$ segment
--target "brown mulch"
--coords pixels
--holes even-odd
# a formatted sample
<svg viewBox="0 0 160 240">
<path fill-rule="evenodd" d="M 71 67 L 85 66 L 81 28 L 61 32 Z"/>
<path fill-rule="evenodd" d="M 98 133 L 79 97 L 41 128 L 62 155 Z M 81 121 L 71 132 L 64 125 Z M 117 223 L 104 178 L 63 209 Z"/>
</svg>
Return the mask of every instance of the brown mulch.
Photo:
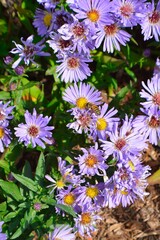
<svg viewBox="0 0 160 240">
<path fill-rule="evenodd" d="M 132 205 L 126 208 L 120 206 L 114 209 L 110 209 L 106 208 L 102 210 L 101 215 L 103 219 L 98 225 L 98 230 L 97 234 L 93 238 L 93 240 L 120 240 L 118 239 L 127 240 L 160 240 L 160 186 L 149 186 L 148 191 L 150 194 L 146 197 L 144 201 L 138 200 Z"/>
</svg>

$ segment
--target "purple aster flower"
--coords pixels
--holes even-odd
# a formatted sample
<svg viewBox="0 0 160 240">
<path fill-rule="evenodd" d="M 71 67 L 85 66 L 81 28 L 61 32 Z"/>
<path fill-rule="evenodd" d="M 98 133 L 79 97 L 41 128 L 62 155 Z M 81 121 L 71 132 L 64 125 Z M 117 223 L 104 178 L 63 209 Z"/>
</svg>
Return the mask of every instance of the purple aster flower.
<svg viewBox="0 0 160 240">
<path fill-rule="evenodd" d="M 106 49 L 108 53 L 113 53 L 115 49 L 119 51 L 120 51 L 120 44 L 124 46 L 126 46 L 127 42 L 130 41 L 131 35 L 125 31 L 121 29 L 117 23 L 113 23 L 109 25 L 103 25 L 103 27 L 99 28 L 98 32 L 97 33 L 95 44 L 96 48 L 98 48 L 104 40 L 103 47 L 103 51 L 106 51 Z"/>
<path fill-rule="evenodd" d="M 76 203 L 81 206 L 86 205 L 94 205 L 95 209 L 97 210 L 102 206 L 103 202 L 103 197 L 101 189 L 101 185 L 98 184 L 94 185 L 87 184 L 86 186 L 78 186 L 74 191 L 77 197 L 76 199 Z"/>
<path fill-rule="evenodd" d="M 52 136 L 52 134 L 53 133 L 49 132 L 55 128 L 52 126 L 47 126 L 51 118 L 52 117 L 43 117 L 43 115 L 42 114 L 38 115 L 35 109 L 33 109 L 33 114 L 29 113 L 27 109 L 24 115 L 25 117 L 25 124 L 22 123 L 17 126 L 19 127 L 14 128 L 16 137 L 19 137 L 19 142 L 24 142 L 24 145 L 27 146 L 30 144 L 32 144 L 33 149 L 37 145 L 43 148 L 45 148 L 45 146 L 44 142 L 48 144 L 51 144 L 51 141 L 49 140 Z"/>
<path fill-rule="evenodd" d="M 58 169 L 60 172 L 62 176 L 63 181 L 66 183 L 72 183 L 73 186 L 78 185 L 84 182 L 83 178 L 81 181 L 81 176 L 78 174 L 77 173 L 75 169 L 74 170 L 74 165 L 66 165 L 66 161 L 62 160 L 62 158 L 60 157 L 58 157 Z"/>
<path fill-rule="evenodd" d="M 82 208 L 82 212 L 79 214 L 78 214 L 77 218 L 74 218 L 75 224 L 76 229 L 77 227 L 77 232 L 81 234 L 79 235 L 85 236 L 87 236 L 85 235 L 91 236 L 92 231 L 93 232 L 95 232 L 96 228 L 96 224 L 98 220 L 101 220 L 101 218 L 97 213 L 93 207 L 89 205 L 83 205 Z"/>
<path fill-rule="evenodd" d="M 112 155 L 112 153 L 115 158 L 122 159 L 125 155 L 129 154 L 136 155 L 146 148 L 145 138 L 135 130 L 129 131 L 127 130 L 131 127 L 126 126 L 131 124 L 126 121 L 124 121 L 123 125 L 119 128 L 118 129 L 118 124 L 115 124 L 113 128 L 112 132 L 108 132 L 108 133 L 110 140 L 111 141 L 105 140 L 100 140 L 103 142 L 102 147 L 104 151 L 105 149 L 105 157 L 108 158 L 108 156 Z"/>
<path fill-rule="evenodd" d="M 101 175 L 105 175 L 106 173 L 107 166 L 105 162 L 105 160 L 103 156 L 103 151 L 98 149 L 98 144 L 96 143 L 94 147 L 90 147 L 89 149 L 81 148 L 82 152 L 83 150 L 83 155 L 78 155 L 80 156 L 76 158 L 78 161 L 79 168 L 79 172 L 81 175 L 92 176 L 96 175 L 96 174 L 100 176 Z"/>
<path fill-rule="evenodd" d="M 159 77 L 160 79 L 160 59 L 158 58 L 157 57 L 156 64 L 154 70 L 154 75 L 156 75 L 156 73 Z"/>
<path fill-rule="evenodd" d="M 160 30 L 160 1 L 158 1 L 157 6 L 157 8 L 154 1 L 155 0 L 152 0 L 152 3 L 147 3 L 146 6 L 145 11 L 141 14 L 139 14 L 140 19 L 141 17 L 141 21 L 140 24 L 142 29 L 142 33 L 144 36 L 144 40 L 146 40 L 150 39 L 154 37 L 157 42 L 159 42 Z"/>
<path fill-rule="evenodd" d="M 11 135 L 10 137 L 11 133 L 10 130 L 6 127 L 8 127 L 8 123 L 6 120 L 4 123 L 3 121 L 0 125 L 0 151 L 1 153 L 4 152 L 4 147 L 8 147 L 11 142 Z"/>
<path fill-rule="evenodd" d="M 60 1 L 58 0 L 37 0 L 39 3 L 44 5 L 46 9 L 55 8 L 56 6 Z"/>
<path fill-rule="evenodd" d="M 77 19 L 80 19 L 85 21 L 86 25 L 90 25 L 92 27 L 98 26 L 102 24 L 108 24 L 112 23 L 109 12 L 110 10 L 110 5 L 111 5 L 109 0 L 87 0 L 82 0 L 80 1 L 75 1 L 75 4 L 71 4 L 70 7 L 72 9 L 76 12 L 76 15 L 75 15 Z"/>
<path fill-rule="evenodd" d="M 11 113 L 14 107 L 15 106 L 12 106 L 8 107 L 8 106 L 10 103 L 10 101 L 5 104 L 4 105 L 2 101 L 0 101 L 0 124 L 5 121 L 9 120 L 13 118 L 13 115 Z"/>
<path fill-rule="evenodd" d="M 68 206 L 72 206 L 74 209 L 74 207 L 76 204 L 76 195 L 74 191 L 72 186 L 70 184 L 67 189 L 61 189 L 57 195 L 56 196 L 57 204 L 63 204 Z"/>
<path fill-rule="evenodd" d="M 68 225 L 62 225 L 57 227 L 56 227 L 52 233 L 49 233 L 49 240 L 54 240 L 58 239 L 63 240 L 75 240 L 75 234 L 73 233 L 73 229 Z"/>
<path fill-rule="evenodd" d="M 151 109 L 156 110 L 160 109 L 160 75 L 159 77 L 157 73 L 156 75 L 154 75 L 152 79 L 147 81 L 147 86 L 142 80 L 142 85 L 144 89 L 142 89 L 141 93 L 140 91 L 140 95 L 141 97 L 146 99 L 146 101 L 141 103 L 142 106 L 146 108 L 153 108 Z"/>
<path fill-rule="evenodd" d="M 54 50 L 54 54 L 55 53 L 59 52 L 64 54 L 68 52 L 72 48 L 73 44 L 73 43 L 72 39 L 69 39 L 67 40 L 63 38 L 62 37 L 60 33 L 53 33 L 53 31 L 50 35 L 51 40 L 46 41 L 48 42 L 50 47 Z"/>
<path fill-rule="evenodd" d="M 148 195 L 149 194 L 145 192 L 145 190 L 148 184 L 146 178 L 151 174 L 149 173 L 150 167 L 148 166 L 143 166 L 137 158 L 133 157 L 129 158 L 128 157 L 124 159 L 123 160 L 123 161 L 117 164 L 117 169 L 114 173 L 112 177 L 106 182 L 106 187 L 104 191 L 104 199 L 105 206 L 114 207 L 115 207 L 121 204 L 122 204 L 123 208 L 132 203 L 139 197 L 143 200 L 144 196 Z"/>
<path fill-rule="evenodd" d="M 55 180 L 50 176 L 48 175 L 49 174 L 45 175 L 45 178 L 53 184 L 48 185 L 47 188 L 52 188 L 51 192 L 49 193 L 52 194 L 53 193 L 56 188 L 59 192 L 59 190 L 64 188 L 65 187 L 65 183 L 63 179 L 64 178 L 58 179 L 60 180 Z"/>
<path fill-rule="evenodd" d="M 74 85 L 67 88 L 63 94 L 63 99 L 71 104 L 75 105 L 78 109 L 85 109 L 88 102 L 96 105 L 100 105 L 102 97 L 101 96 L 101 92 L 100 92 L 96 89 L 88 84 L 82 83 L 80 82 L 79 86 L 75 83 Z"/>
<path fill-rule="evenodd" d="M 91 75 L 91 71 L 89 68 L 87 63 L 93 61 L 84 55 L 76 53 L 70 53 L 63 58 L 58 60 L 58 61 L 56 62 L 61 63 L 57 68 L 56 72 L 58 73 L 58 77 L 61 76 L 61 80 L 66 82 L 75 82 L 82 81 Z"/>
<path fill-rule="evenodd" d="M 13 54 L 19 54 L 19 58 L 13 63 L 12 68 L 16 68 L 22 60 L 23 59 L 26 65 L 29 65 L 30 62 L 35 63 L 34 61 L 34 57 L 37 56 L 50 56 L 50 54 L 43 51 L 41 50 L 46 46 L 41 44 L 45 40 L 43 40 L 35 44 L 33 42 L 33 35 L 29 36 L 25 42 L 23 39 L 24 38 L 21 38 L 21 42 L 25 45 L 23 46 L 21 45 L 16 43 L 13 41 L 16 46 L 16 48 L 13 48 L 10 52 Z"/>
<path fill-rule="evenodd" d="M 76 6 L 77 0 L 66 0 L 67 4 L 69 4 L 71 6 Z"/>
<path fill-rule="evenodd" d="M 91 114 L 92 113 L 88 110 L 82 109 L 74 109 L 74 111 L 70 114 L 74 116 L 75 121 L 71 123 L 67 124 L 67 127 L 70 129 L 74 129 L 76 133 L 82 134 L 83 131 L 85 131 L 83 132 L 89 135 L 91 134 L 92 129 L 94 129 L 95 121 L 95 115 Z"/>
<path fill-rule="evenodd" d="M 122 25 L 122 26 L 127 27 L 131 27 L 136 26 L 139 22 L 139 18 L 137 15 L 137 13 L 141 12 L 144 7 L 144 1 L 147 1 L 145 0 L 113 0 L 112 3 L 112 5 L 113 7 L 111 11 L 115 14 L 113 15 L 116 16 L 120 21 Z"/>
<path fill-rule="evenodd" d="M 100 113 L 100 114 L 96 116 L 95 120 L 95 125 L 92 125 L 93 127 L 91 135 L 95 140 L 97 137 L 97 135 L 99 139 L 104 139 L 105 141 L 107 134 L 107 132 L 112 130 L 112 125 L 113 127 L 114 122 L 118 122 L 119 120 L 119 118 L 112 117 L 118 112 L 118 111 L 113 108 L 111 109 L 107 112 L 108 108 L 108 104 L 104 103 L 101 108 Z"/>
<path fill-rule="evenodd" d="M 95 31 L 87 26 L 84 22 L 80 22 L 76 19 L 74 19 L 74 22 L 70 24 L 66 24 L 61 27 L 58 31 L 62 36 L 64 40 L 71 40 L 72 38 L 73 45 L 71 50 L 74 52 L 76 51 L 79 53 L 88 53 L 90 56 L 90 50 L 92 50 L 95 48 L 93 39 L 92 38 L 94 34 L 95 36 Z"/>
<path fill-rule="evenodd" d="M 2 226 L 4 222 L 2 220 L 0 223 L 0 240 L 7 240 L 7 235 L 4 233 L 2 233 Z"/>
<path fill-rule="evenodd" d="M 145 138 L 147 140 L 151 143 L 157 145 L 160 139 L 160 110 L 154 111 L 152 109 L 146 110 L 148 109 L 141 109 L 141 111 L 146 115 L 141 115 L 137 116 L 133 122 L 133 126 L 135 129 L 137 131 L 142 134 Z"/>
<path fill-rule="evenodd" d="M 55 11 L 54 15 L 53 16 L 53 29 L 56 31 L 62 26 L 65 24 L 71 24 L 73 22 L 73 18 L 71 14 L 70 13 L 66 11 L 63 8 L 60 10 Z"/>
<path fill-rule="evenodd" d="M 38 35 L 42 36 L 42 37 L 49 34 L 51 31 L 53 26 L 52 21 L 53 15 L 53 11 L 51 10 L 44 10 L 37 8 L 35 14 L 33 24 L 35 28 L 37 28 Z"/>
</svg>

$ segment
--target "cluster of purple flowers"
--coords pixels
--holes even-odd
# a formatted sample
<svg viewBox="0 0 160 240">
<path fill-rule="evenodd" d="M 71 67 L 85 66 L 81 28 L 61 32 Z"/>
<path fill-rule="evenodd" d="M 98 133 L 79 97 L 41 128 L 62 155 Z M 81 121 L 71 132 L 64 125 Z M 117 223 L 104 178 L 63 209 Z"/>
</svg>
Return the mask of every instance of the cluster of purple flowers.
<svg viewBox="0 0 160 240">
<path fill-rule="evenodd" d="M 78 216 L 75 220 L 75 226 L 81 235 L 90 234 L 94 229 L 92 223 L 99 218 L 97 213 L 100 208 L 107 206 L 111 208 L 116 207 L 121 204 L 125 207 L 131 204 L 138 198 L 142 199 L 148 194 L 145 190 L 148 184 L 146 179 L 150 174 L 150 167 L 142 165 L 142 151 L 148 147 L 147 143 L 149 142 L 156 145 L 160 143 L 160 99 L 159 60 L 158 58 L 152 79 L 147 81 L 147 85 L 142 81 L 143 88 L 139 95 L 146 100 L 140 104 L 144 107 L 140 110 L 146 114 L 135 117 L 126 115 L 124 120 L 120 121 L 120 119 L 115 116 L 118 111 L 113 108 L 108 111 L 109 105 L 102 102 L 101 93 L 89 84 L 81 83 L 70 86 L 63 92 L 63 99 L 72 105 L 72 108 L 68 111 L 75 120 L 66 126 L 79 134 L 83 132 L 96 144 L 87 149 L 81 148 L 82 154 L 75 158 L 73 165 L 69 166 L 72 173 L 76 172 L 76 177 L 80 178 L 78 182 L 75 179 L 75 184 L 70 185 L 70 180 L 66 186 L 65 184 L 63 189 L 58 189 L 57 199 L 58 203 L 69 205 L 73 207 Z M 107 174 L 110 168 L 110 162 L 114 162 L 115 170 L 110 179 Z M 87 220 L 83 222 L 81 215 L 85 212 Z M 100 182 L 100 177 L 102 178 Z"/>
<path fill-rule="evenodd" d="M 77 217 L 74 219 L 75 223 L 74 229 L 82 235 L 88 235 L 95 230 L 94 223 L 101 218 L 98 215 L 100 208 L 105 207 L 114 208 L 121 204 L 124 207 L 133 203 L 138 198 L 143 199 L 148 194 L 145 190 L 148 184 L 146 179 L 150 174 L 150 167 L 142 165 L 142 152 L 148 147 L 147 143 L 150 142 L 156 145 L 160 139 L 160 118 L 159 99 L 160 93 L 159 76 L 156 65 L 153 78 L 146 84 L 142 83 L 144 89 L 140 93 L 141 97 L 146 98 L 145 102 L 141 103 L 147 116 L 128 117 L 126 114 L 124 121 L 116 117 L 117 110 L 113 109 L 108 110 L 108 104 L 102 102 L 101 93 L 93 87 L 88 84 L 82 83 L 78 84 L 76 83 L 65 90 L 62 98 L 74 106 L 68 112 L 74 117 L 75 121 L 68 124 L 68 128 L 72 129 L 79 134 L 83 132 L 96 144 L 88 148 L 81 148 L 82 154 L 73 159 L 73 164 L 67 165 L 64 160 L 59 159 L 59 170 L 61 174 L 61 179 L 56 180 L 47 175 L 46 178 L 54 184 L 48 186 L 52 188 L 52 192 L 56 190 L 56 199 L 59 204 L 64 204 L 68 206 L 72 206 L 77 214 Z M 111 166 L 115 168 L 113 173 L 109 178 L 108 174 Z M 61 213 L 62 209 L 56 209 L 57 213 Z M 157 66 L 159 64 L 159 60 L 157 60 Z"/>
<path fill-rule="evenodd" d="M 147 194 L 145 190 L 148 184 L 146 179 L 149 175 L 150 166 L 143 166 L 140 160 L 141 155 L 140 150 L 137 146 L 140 142 L 140 139 L 138 144 L 134 143 L 135 149 L 131 148 L 133 151 L 127 152 L 127 149 L 123 150 L 123 156 L 119 154 L 110 153 L 105 148 L 105 140 L 102 146 L 103 150 L 99 147 L 97 141 L 94 146 L 87 148 L 81 148 L 82 154 L 74 158 L 72 164 L 67 165 L 66 161 L 58 157 L 58 167 L 61 177 L 54 179 L 50 175 L 46 175 L 46 179 L 53 183 L 47 187 L 51 188 L 50 194 L 51 193 L 55 192 L 54 195 L 58 204 L 63 204 L 73 208 L 77 215 L 74 219 L 74 232 L 77 232 L 83 236 L 89 235 L 96 230 L 96 222 L 101 219 L 98 213 L 101 208 L 107 206 L 111 208 L 115 207 L 121 204 L 125 207 L 130 204 L 140 197 L 142 200 Z M 107 173 L 110 167 L 108 159 L 108 154 L 113 154 L 116 159 L 116 169 L 111 177 L 109 179 Z M 56 213 L 66 215 L 60 208 L 56 207 Z M 117 152 L 121 152 L 118 148 Z M 143 145 L 145 144 L 141 139 Z M 120 147 L 120 141 L 119 143 L 119 149 Z M 127 119 L 125 123 L 126 125 Z"/>
<path fill-rule="evenodd" d="M 57 203 L 66 205 L 73 208 L 76 214 L 74 230 L 68 226 L 56 227 L 54 231 L 49 234 L 49 239 L 76 239 L 72 231 L 85 235 L 89 235 L 96 229 L 95 222 L 101 219 L 97 212 L 103 207 L 115 208 L 120 204 L 125 207 L 131 204 L 138 198 L 142 199 L 146 196 L 147 178 L 150 174 L 150 167 L 142 165 L 142 154 L 148 142 L 158 145 L 160 140 L 160 63 L 158 59 L 153 77 L 147 83 L 142 82 L 143 88 L 139 95 L 146 100 L 142 104 L 141 111 L 145 114 L 135 117 L 126 115 L 122 121 L 116 115 L 118 111 L 114 108 L 110 109 L 108 104 L 102 101 L 101 92 L 90 85 L 81 82 L 92 74 L 88 64 L 92 61 L 91 51 L 101 46 L 104 52 L 112 53 L 116 50 L 120 51 L 121 45 L 125 46 L 130 40 L 132 36 L 125 30 L 140 25 L 145 40 L 152 38 L 159 42 L 160 30 L 160 0 L 157 4 L 153 1 L 149 2 L 145 0 L 67 0 L 69 11 L 61 7 L 58 0 L 36 0 L 43 8 L 36 8 L 33 24 L 42 40 L 37 43 L 33 43 L 33 35 L 29 36 L 26 41 L 21 38 L 22 45 L 14 42 L 16 47 L 11 50 L 11 54 L 19 54 L 18 59 L 11 65 L 16 71 L 20 72 L 19 65 L 22 59 L 27 66 L 30 62 L 35 64 L 35 56 L 49 56 L 50 54 L 43 51 L 46 41 L 53 50 L 57 58 L 57 75 L 65 82 L 75 82 L 63 92 L 63 99 L 74 106 L 69 111 L 74 120 L 67 124 L 68 128 L 79 134 L 85 133 L 94 144 L 87 148 L 81 148 L 81 153 L 73 159 L 72 164 L 68 164 L 64 159 L 58 158 L 58 167 L 61 177 L 55 179 L 48 175 L 44 176 L 52 184 L 46 187 L 51 188 L 50 194 L 54 193 Z M 34 108 L 32 115 L 27 109 L 24 115 L 25 123 L 21 123 L 15 128 L 15 135 L 19 142 L 27 146 L 31 144 L 33 148 L 39 146 L 44 149 L 46 144 L 52 144 L 52 134 L 53 126 L 47 126 L 52 117 L 39 115 Z M 11 132 L 8 128 L 10 119 L 13 118 L 12 111 L 14 107 L 8 107 L 10 102 L 4 104 L 0 101 L 0 152 L 4 152 L 4 146 L 8 147 L 11 142 Z M 66 214 L 57 205 L 56 214 Z M 114 167 L 114 172 L 109 176 L 111 166 Z M 13 62 L 9 57 L 6 61 L 7 64 Z"/>
<path fill-rule="evenodd" d="M 45 144 L 43 143 L 52 144 L 52 135 L 51 130 L 55 129 L 54 128 L 53 126 L 47 126 L 51 118 L 46 116 L 44 118 L 42 114 L 38 115 L 35 109 L 34 109 L 32 114 L 28 112 L 28 110 L 27 109 L 24 115 L 26 124 L 20 123 L 17 127 L 13 128 L 15 129 L 15 134 L 19 139 L 17 140 L 21 143 L 23 142 L 26 147 L 30 144 L 31 144 L 33 148 L 37 146 L 37 145 L 43 148 L 45 148 Z M 8 127 L 9 125 L 9 121 L 13 118 L 12 111 L 15 107 L 13 106 L 8 107 L 8 106 L 10 102 L 5 103 L 4 105 L 2 101 L 0 101 L 0 152 L 4 152 L 4 147 L 8 147 L 11 142 L 12 137 L 11 136 L 11 131 Z"/>
<path fill-rule="evenodd" d="M 84 80 L 92 74 L 88 64 L 93 61 L 91 56 L 93 50 L 102 46 L 104 52 L 112 53 L 116 50 L 120 51 L 120 47 L 121 45 L 125 46 L 131 39 L 131 34 L 127 32 L 127 28 L 132 28 L 140 24 L 145 41 L 146 40 L 153 38 L 158 42 L 160 34 L 160 0 L 156 3 L 152 0 L 152 2 L 145 0 L 83 0 L 79 1 L 75 0 L 66 0 L 71 11 L 68 11 L 60 6 L 59 1 L 43 0 L 44 1 L 37 0 L 43 8 L 37 8 L 35 14 L 33 24 L 39 35 L 43 38 L 39 43 L 35 44 L 33 42 L 33 35 L 29 37 L 25 42 L 22 38 L 21 40 L 24 46 L 15 43 L 16 48 L 12 49 L 11 53 L 19 55 L 19 58 L 13 63 L 12 67 L 16 68 L 23 58 L 25 64 L 34 63 L 35 56 L 49 56 L 50 54 L 41 50 L 45 47 L 44 43 L 47 42 L 57 56 L 57 70 L 58 77 L 60 76 L 62 81 L 66 82 L 76 82 Z"/>
<path fill-rule="evenodd" d="M 68 87 L 65 91 L 63 95 L 63 99 L 68 102 L 74 105 L 74 107 L 70 110 L 69 110 L 75 119 L 75 122 L 74 122 L 67 124 L 68 128 L 73 129 L 78 133 L 82 133 L 82 131 L 83 131 L 95 140 L 98 138 L 103 139 L 107 138 L 106 137 L 106 133 L 111 131 L 114 123 L 119 121 L 119 118 L 112 117 L 118 112 L 113 108 L 109 110 L 108 109 L 108 104 L 104 103 L 103 105 L 102 102 L 101 93 L 93 87 L 88 84 L 82 83 L 79 84 L 79 87 L 76 83 L 72 86 Z M 98 105 L 102 104 L 102 106 Z"/>
</svg>

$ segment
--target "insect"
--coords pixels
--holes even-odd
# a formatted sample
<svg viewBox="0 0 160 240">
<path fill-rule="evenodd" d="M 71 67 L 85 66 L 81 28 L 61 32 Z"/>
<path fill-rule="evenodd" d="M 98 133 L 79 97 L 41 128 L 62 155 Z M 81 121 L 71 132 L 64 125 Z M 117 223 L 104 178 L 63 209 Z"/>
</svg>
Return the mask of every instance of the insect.
<svg viewBox="0 0 160 240">
<path fill-rule="evenodd" d="M 86 109 L 89 110 L 90 110 L 97 115 L 100 115 L 101 113 L 97 105 L 96 105 L 92 103 L 88 102 L 86 105 Z"/>
</svg>

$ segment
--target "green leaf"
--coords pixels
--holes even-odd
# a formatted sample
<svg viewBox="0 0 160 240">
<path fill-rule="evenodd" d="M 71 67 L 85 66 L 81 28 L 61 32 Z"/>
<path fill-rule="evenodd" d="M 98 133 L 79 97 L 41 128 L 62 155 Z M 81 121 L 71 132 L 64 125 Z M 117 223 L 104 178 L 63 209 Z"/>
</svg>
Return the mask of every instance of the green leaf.
<svg viewBox="0 0 160 240">
<path fill-rule="evenodd" d="M 22 171 L 22 175 L 31 179 L 33 179 L 33 176 L 31 166 L 29 162 L 27 161 L 25 161 L 25 165 Z"/>
<path fill-rule="evenodd" d="M 0 35 L 2 35 L 2 34 L 7 32 L 8 30 L 6 21 L 4 19 L 0 19 Z"/>
<path fill-rule="evenodd" d="M 126 86 L 122 88 L 121 89 L 116 96 L 116 98 L 120 99 L 124 98 L 126 94 L 127 94 L 130 89 L 129 86 Z"/>
<path fill-rule="evenodd" d="M 7 206 L 6 202 L 2 202 L 0 205 L 0 212 L 5 212 L 7 208 Z"/>
<path fill-rule="evenodd" d="M 25 186 L 29 189 L 34 192 L 37 192 L 38 191 L 38 187 L 36 183 L 31 179 L 22 175 L 17 174 L 13 173 L 12 173 L 15 179 L 21 183 L 21 184 Z"/>
<path fill-rule="evenodd" d="M 18 213 L 19 212 L 15 211 L 13 212 L 9 212 L 6 216 L 5 214 L 4 220 L 5 222 L 9 222 L 11 219 L 16 217 Z"/>
<path fill-rule="evenodd" d="M 18 91 L 30 88 L 38 84 L 37 83 L 36 81 L 32 81 L 30 82 L 29 82 L 21 87 L 15 90 L 17 90 Z"/>
<path fill-rule="evenodd" d="M 52 198 L 49 196 L 44 196 L 46 197 L 42 197 L 41 200 L 43 202 L 49 205 L 54 206 L 56 205 L 56 201 Z"/>
<path fill-rule="evenodd" d="M 10 171 L 10 167 L 8 162 L 4 160 L 0 160 L 0 167 L 4 169 L 6 173 L 9 173 Z"/>
<path fill-rule="evenodd" d="M 17 206 L 20 208 L 29 208 L 31 204 L 29 203 L 31 202 L 25 202 L 21 203 Z"/>
<path fill-rule="evenodd" d="M 10 92 L 2 91 L 0 91 L 0 100 L 7 100 L 11 98 Z"/>
<path fill-rule="evenodd" d="M 127 67 L 125 67 L 125 70 L 128 75 L 136 82 L 137 82 L 137 78 L 132 70 L 131 70 Z"/>
<path fill-rule="evenodd" d="M 108 165 L 111 166 L 115 166 L 117 162 L 117 159 L 113 159 L 115 158 L 112 159 L 108 161 L 107 162 Z"/>
<path fill-rule="evenodd" d="M 131 36 L 131 41 L 136 45 L 138 46 L 138 44 L 136 40 L 132 37 Z"/>
<path fill-rule="evenodd" d="M 41 152 L 38 162 L 38 163 L 35 174 L 35 181 L 41 186 L 43 186 L 43 182 L 45 174 L 45 160 L 43 152 Z"/>
<path fill-rule="evenodd" d="M 6 194 L 7 194 L 13 198 L 17 201 L 22 201 L 23 199 L 22 195 L 21 195 L 19 190 L 16 184 L 12 182 L 7 182 L 3 180 L 0 180 L 0 186 Z"/>
<path fill-rule="evenodd" d="M 21 225 L 17 230 L 12 236 L 10 239 L 15 239 L 19 237 L 28 227 L 32 222 L 36 215 L 36 211 L 35 210 L 31 208 L 30 210 L 25 212 L 24 216 L 25 217 L 21 219 L 20 225 Z"/>
<path fill-rule="evenodd" d="M 155 173 L 150 176 L 147 180 L 150 186 L 151 185 L 160 184 L 160 169 L 158 169 Z"/>
<path fill-rule="evenodd" d="M 61 204 L 56 204 L 56 208 L 57 207 L 64 211 L 70 215 L 73 215 L 71 216 L 76 217 L 76 213 L 74 211 L 72 207 Z"/>
</svg>

